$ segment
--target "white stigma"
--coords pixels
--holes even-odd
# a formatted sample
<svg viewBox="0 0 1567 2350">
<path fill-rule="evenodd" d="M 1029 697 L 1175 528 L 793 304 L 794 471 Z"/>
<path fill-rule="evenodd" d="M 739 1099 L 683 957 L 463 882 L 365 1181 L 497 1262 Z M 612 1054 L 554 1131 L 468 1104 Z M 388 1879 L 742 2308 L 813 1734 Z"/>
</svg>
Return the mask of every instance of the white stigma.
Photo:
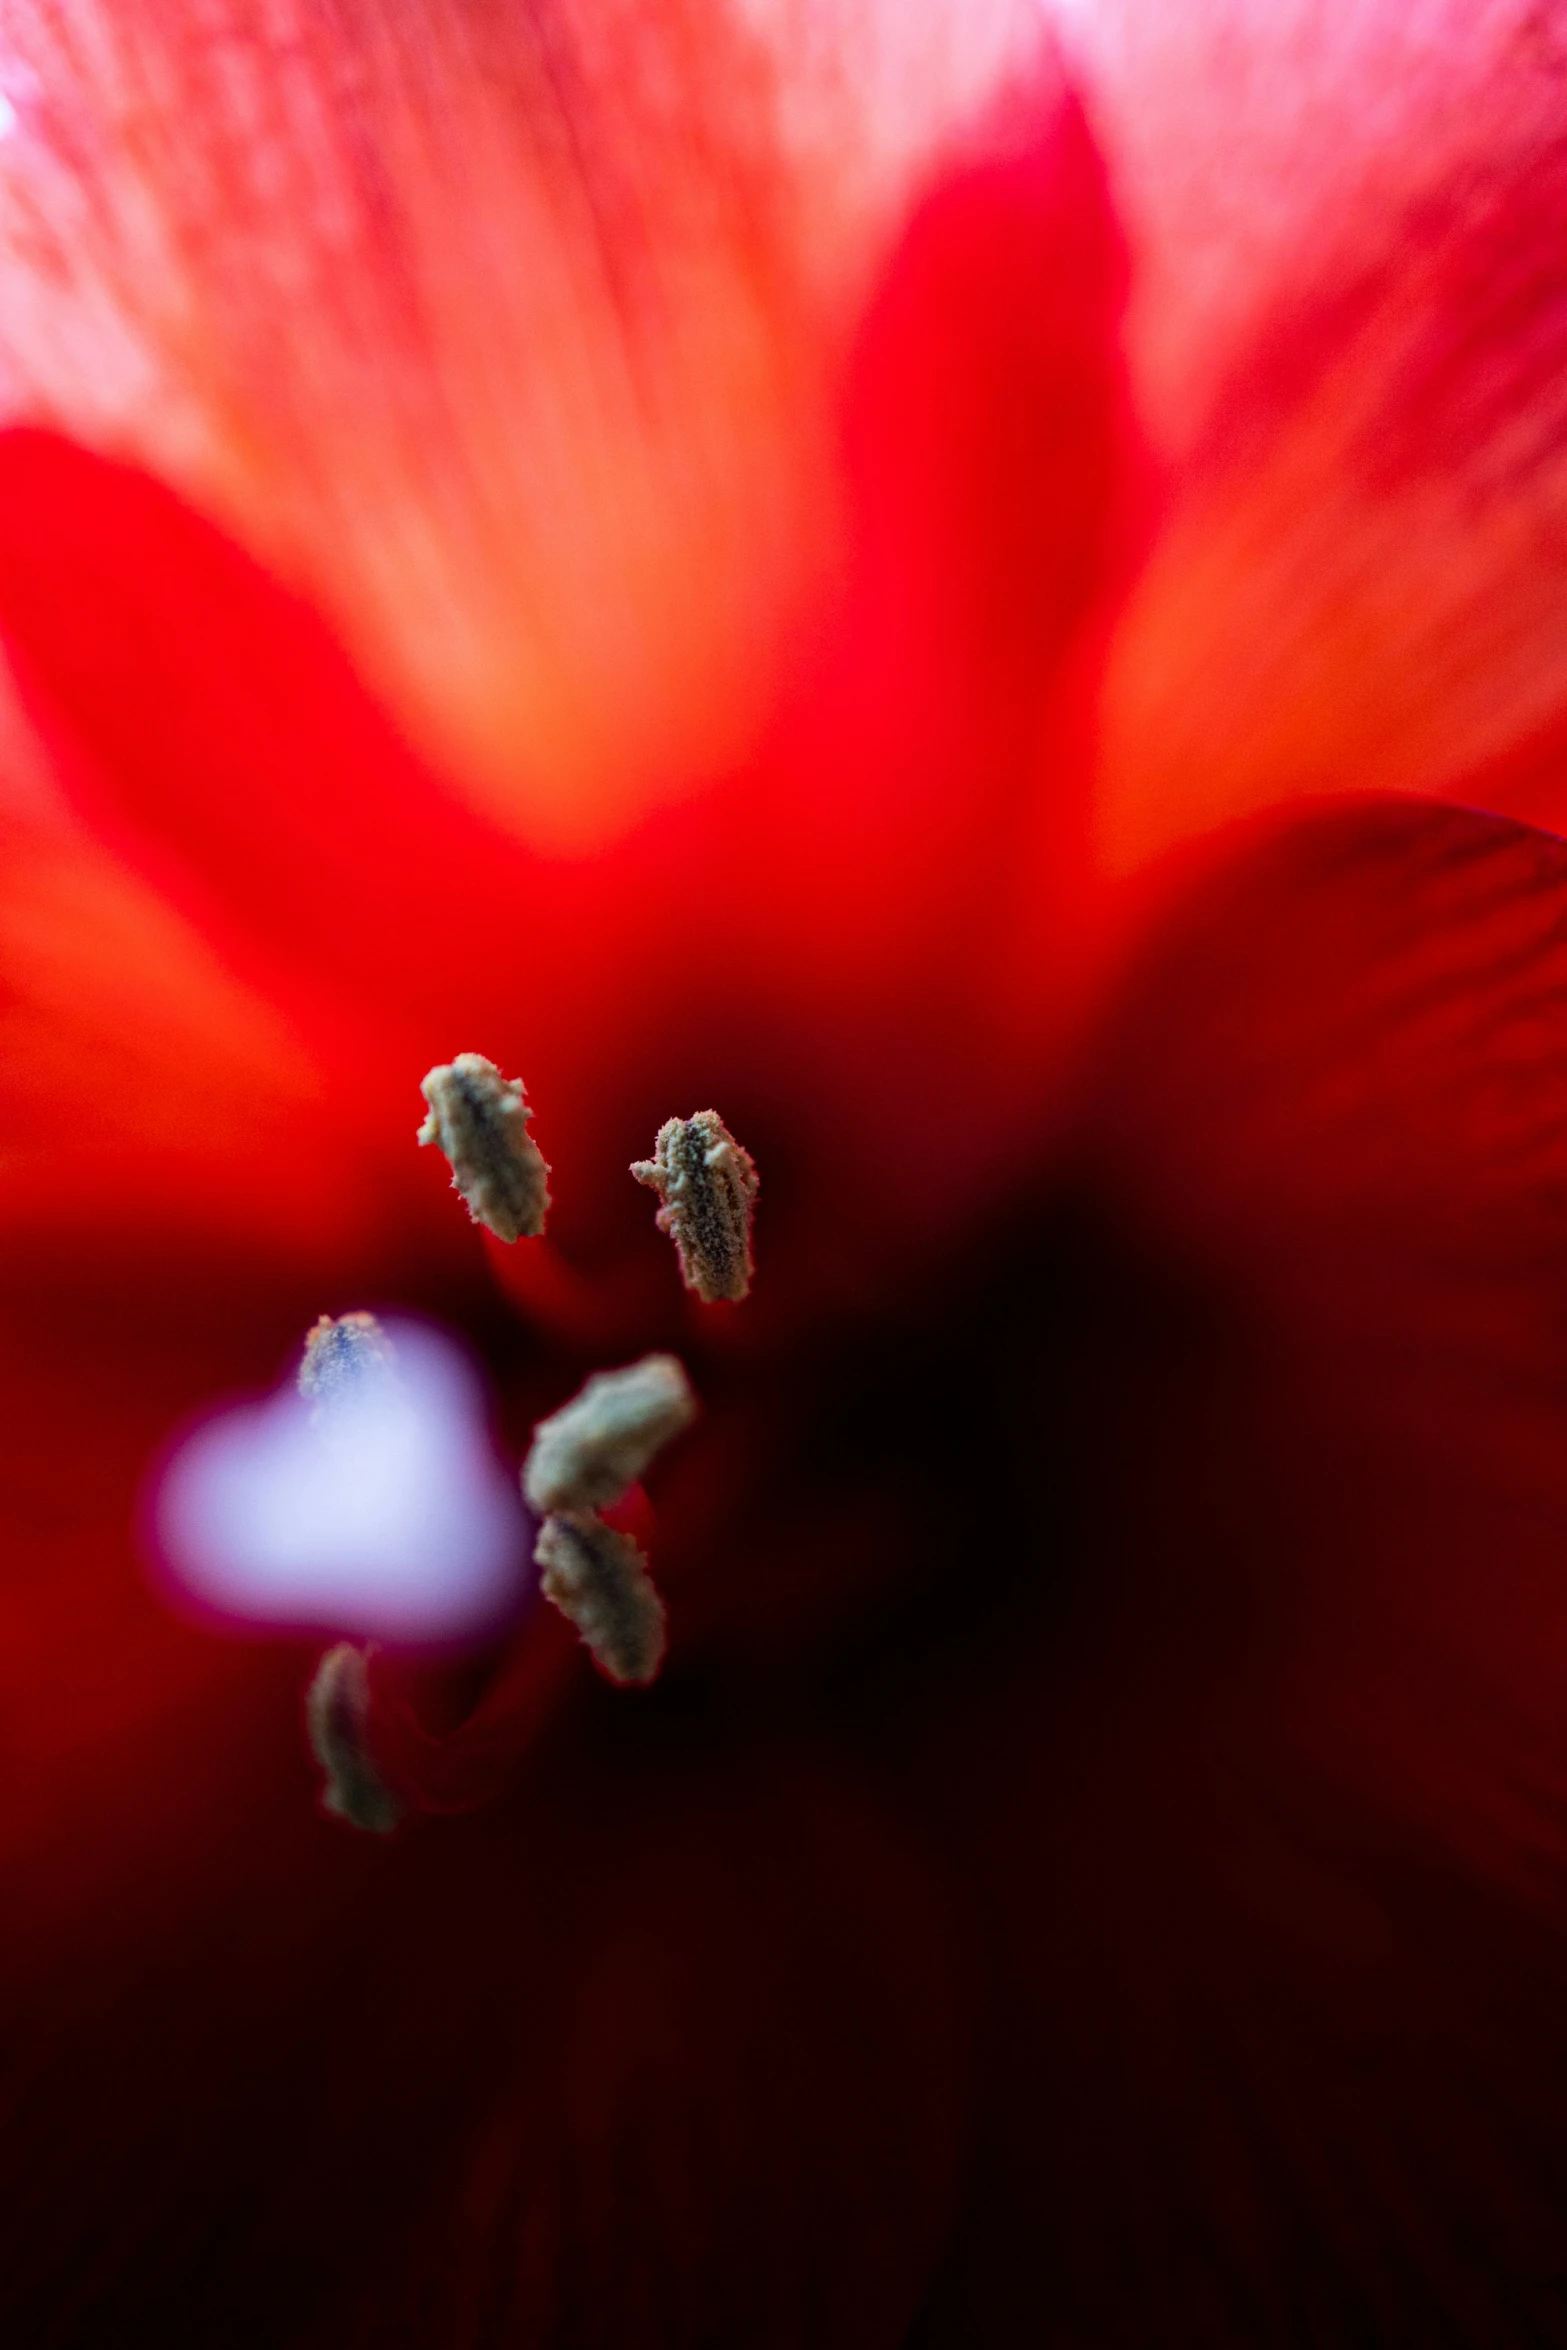
<svg viewBox="0 0 1567 2350">
<path fill-rule="evenodd" d="M 542 1234 L 550 1202 L 549 1169 L 527 1130 L 532 1115 L 520 1081 L 503 1079 L 495 1065 L 477 1053 L 461 1053 L 450 1063 L 432 1068 L 420 1083 L 430 1110 L 416 1137 L 421 1145 L 437 1143 L 453 1169 L 453 1181 L 472 1217 L 506 1243 Z"/>
<path fill-rule="evenodd" d="M 751 1226 L 759 1180 L 755 1163 L 711 1108 L 686 1119 L 670 1118 L 658 1131 L 653 1159 L 632 1163 L 633 1178 L 657 1191 L 662 1203 L 655 1222 L 675 1243 L 682 1280 L 703 1302 L 740 1301 L 748 1295 L 753 1269 Z"/>
<path fill-rule="evenodd" d="M 338 1318 L 322 1315 L 307 1335 L 303 1357 L 297 1376 L 298 1391 L 311 1407 L 312 1424 L 328 1430 L 342 1407 L 361 1400 L 379 1383 L 389 1384 L 396 1379 L 396 1354 L 391 1342 L 375 1315 L 357 1311 Z"/>
<path fill-rule="evenodd" d="M 441 1641 L 479 1636 L 502 1624 L 522 1600 L 528 1525 L 514 1477 L 493 1451 L 483 1390 L 472 1364 L 450 1339 L 422 1324 L 351 1315 L 315 1325 L 298 1376 L 269 1397 L 221 1410 L 184 1439 L 164 1470 L 155 1508 L 161 1551 L 173 1578 L 191 1598 L 232 1622 L 291 1626 L 386 1640 Z"/>
</svg>

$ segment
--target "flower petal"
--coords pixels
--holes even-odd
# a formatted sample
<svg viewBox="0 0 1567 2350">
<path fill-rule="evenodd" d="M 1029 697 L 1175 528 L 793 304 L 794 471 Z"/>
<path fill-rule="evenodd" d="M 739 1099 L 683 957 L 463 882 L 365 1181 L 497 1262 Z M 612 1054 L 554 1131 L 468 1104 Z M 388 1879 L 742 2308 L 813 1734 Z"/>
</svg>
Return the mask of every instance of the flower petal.
<svg viewBox="0 0 1567 2350">
<path fill-rule="evenodd" d="M 531 2342 L 633 2341 L 680 2350 L 693 2340 L 897 2345 L 904 2339 L 941 2242 L 960 2142 L 960 2078 L 947 1931 L 918 1873 L 846 1783 L 763 1772 L 734 1752 L 703 1758 L 704 1784 L 623 1758 L 566 1825 L 566 1842 L 532 1830 L 521 1882 L 485 1949 L 446 1959 L 447 1999 L 488 2011 L 483 2090 L 431 2196 L 381 2276 L 369 2278 L 303 2340 L 379 2346 L 407 2336 L 447 2344 L 511 2337 Z M 634 1806 L 617 1803 L 617 1780 L 628 1763 L 639 1779 Z M 583 1832 L 601 1847 L 592 1857 L 569 1846 Z"/>
<path fill-rule="evenodd" d="M 456 798 L 406 744 L 316 614 L 153 477 L 39 430 L 0 432 L 0 629 L 59 773 L 90 826 L 273 1005 L 311 1058 L 326 1105 L 317 1143 L 323 1159 L 368 1152 L 383 1208 L 357 1201 L 369 1223 L 420 1197 L 456 1238 L 440 1172 L 412 1149 L 422 1071 L 473 1047 L 522 1072 L 542 1112 L 566 1233 L 594 1233 L 605 1199 L 627 1194 L 609 1237 L 630 1229 L 637 1199 L 624 1171 L 668 1110 L 667 1047 L 648 1061 L 645 1032 L 699 1035 L 703 1008 L 728 985 L 722 957 L 698 958 L 663 991 L 647 987 L 673 936 L 697 935 L 702 891 L 714 882 L 710 855 L 670 855 L 662 835 L 623 843 L 593 859 L 548 861 Z"/>
<path fill-rule="evenodd" d="M 238 0 L 71 0 L 16 12 L 0 60 L 8 136 L 0 144 L 1 321 L 10 409 L 152 464 L 324 605 L 379 689 L 441 760 L 551 836 L 590 837 L 627 806 L 713 770 L 746 735 L 769 685 L 779 636 L 826 528 L 825 424 L 841 335 L 905 188 L 1017 52 L 1019 7 L 1006 0 L 867 28 L 860 13 L 668 0 L 552 0 L 519 12 L 475 0 L 424 0 L 395 14 Z"/>
<path fill-rule="evenodd" d="M 542 864 L 446 798 L 373 705 L 310 611 L 149 478 L 36 432 L 0 438 L 0 620 L 76 790 L 96 822 L 275 986 L 298 1023 L 319 1025 L 302 973 L 398 1033 L 402 1067 L 449 1056 L 464 1029 L 491 1054 L 516 1052 L 540 1101 L 603 1122 L 634 1065 L 710 1094 L 720 1078 L 754 1094 L 760 1044 L 804 1098 L 763 1112 L 805 1142 L 841 1113 L 894 1138 L 933 1094 L 992 1097 L 1007 1084 L 975 1046 L 1003 1026 L 1019 954 L 1050 971 L 1081 869 L 1082 705 L 1127 547 L 1130 449 L 1119 349 L 1121 254 L 1099 167 L 1076 107 L 1054 86 L 1031 89 L 927 200 L 900 246 L 862 340 L 850 408 L 857 542 L 829 649 L 755 773 L 584 862 Z M 392 1048 L 361 1035 L 336 1052 L 364 1100 Z M 848 1176 L 878 1155 L 868 1151 L 816 1171 L 848 1233 Z M 640 1128 L 599 1151 L 606 1166 L 647 1147 Z M 908 1222 L 926 1231 L 932 1202 L 911 1180 Z M 671 967 L 670 940 L 701 940 L 686 969 Z M 994 1126 L 979 1107 L 964 1123 L 976 1137 Z M 1007 1144 L 998 1128 L 981 1179 Z"/>
<path fill-rule="evenodd" d="M 1556 716 L 1567 701 L 1567 666 L 1554 618 L 1563 594 L 1562 358 L 1566 333 L 1557 262 L 1567 210 L 1560 41 L 1535 9 L 1358 11 L 1359 23 L 1202 11 L 1193 45 L 1211 72 L 1204 122 L 1232 91 L 1238 138 L 1215 144 L 1195 190 L 1169 155 L 1170 199 L 1152 189 L 1160 132 L 1128 164 L 1131 212 L 1153 282 L 1140 322 L 1144 391 L 1172 458 L 1171 515 L 1118 644 L 1107 707 L 1101 842 L 1113 864 L 1138 863 L 1167 842 L 1282 798 L 1344 788 L 1447 790 Z M 1228 216 L 1244 212 L 1265 264 Z"/>
<path fill-rule="evenodd" d="M 364 1205 L 344 1152 L 321 1134 L 322 1072 L 273 1007 L 227 972 L 200 937 L 141 883 L 76 831 L 13 808 L 0 813 L 0 1218 L 70 1248 L 106 1226 L 186 1235 L 246 1232 L 289 1247 L 322 1248 L 341 1240 Z"/>
<path fill-rule="evenodd" d="M 295 1011 L 300 973 L 395 1022 L 420 1000 L 431 1007 L 428 1035 L 494 991 L 514 952 L 500 917 L 529 861 L 492 828 L 450 801 L 359 682 L 346 658 L 316 615 L 151 477 L 38 430 L 0 434 L 0 607 L 20 676 L 60 767 L 91 821 L 225 949 L 262 971 Z"/>
<path fill-rule="evenodd" d="M 911 219 L 865 321 L 852 371 L 846 424 L 851 537 L 843 592 L 755 773 L 650 825 L 640 845 L 652 894 L 691 905 L 690 927 L 668 914 L 649 942 L 648 969 L 673 937 L 698 936 L 677 1031 L 662 1021 L 657 1054 L 720 1104 L 764 1169 L 763 1225 L 805 1243 L 790 1256 L 791 1285 L 808 1255 L 851 1295 L 891 1262 L 906 1281 L 911 1253 L 969 1216 L 1016 1149 L 1018 1116 L 1037 1110 L 1042 1029 L 1065 1026 L 1077 958 L 1094 909 L 1086 866 L 1087 710 L 1141 509 L 1143 470 L 1127 410 L 1120 339 L 1123 254 L 1097 154 L 1070 93 L 1036 79 L 990 122 L 976 152 L 955 163 Z M 704 1013 L 694 990 L 720 974 Z"/>
<path fill-rule="evenodd" d="M 1128 983 L 1118 1023 L 1099 1039 L 1094 1117 L 1123 1187 L 1175 1232 L 1330 1333 L 1395 1331 L 1395 1310 L 1416 1302 L 1437 1315 L 1484 1277 L 1516 1310 L 1519 1357 L 1555 1344 L 1541 1285 L 1553 1265 L 1559 1193 L 1561 1062 L 1567 1039 L 1553 994 L 1567 955 L 1567 854 L 1553 837 L 1470 811 L 1389 800 L 1327 809 L 1263 833 L 1247 854 L 1230 841 L 1210 878 L 1189 885 Z"/>
<path fill-rule="evenodd" d="M 932 2341 L 1011 2342 L 1036 2309 L 1043 2261 L 1063 2337 L 1103 2343 L 1514 2342 L 1558 2328 L 1567 2169 L 1567 1070 L 1567 850 L 1507 823 L 1435 807 L 1363 802 L 1278 830 L 1193 889 L 1145 952 L 1104 1032 L 1057 1188 L 1030 1198 L 993 1279 L 1027 1336 L 1014 1342 L 1012 1418 L 992 1431 L 997 1499 L 968 1542 L 989 1573 L 956 1640 L 949 1598 L 939 1633 L 956 1670 L 940 1722 L 914 1700 L 905 1731 L 924 1752 L 925 1794 L 992 1916 L 992 2074 L 981 2156 Z"/>
<path fill-rule="evenodd" d="M 1140 467 L 1120 350 L 1125 259 L 1099 156 L 1074 99 L 1048 79 L 997 112 L 981 153 L 943 178 L 914 215 L 867 312 L 850 377 L 845 430 L 851 540 L 845 593 L 799 734 L 784 733 L 789 784 L 780 827 L 798 865 L 789 893 L 810 964 L 841 974 L 847 958 L 862 988 L 882 964 L 938 966 L 949 1005 L 985 965 L 998 930 L 1059 922 L 1081 879 L 1086 762 L 1082 711 L 1140 524 Z M 1048 876 L 1058 902 L 1040 909 L 1041 876 Z"/>
<path fill-rule="evenodd" d="M 1137 259 L 1130 332 L 1139 392 L 1160 447 L 1187 449 L 1217 390 L 1293 285 L 1314 281 L 1326 257 L 1377 233 L 1421 189 L 1440 184 L 1460 157 L 1489 146 L 1498 124 L 1477 114 L 1479 94 L 1516 75 L 1515 101 L 1550 60 L 1551 36 L 1532 0 L 1425 0 L 1413 11 L 1394 0 L 1197 0 L 1177 13 L 1152 0 L 1050 0 L 1074 77 L 1085 90 Z"/>
</svg>

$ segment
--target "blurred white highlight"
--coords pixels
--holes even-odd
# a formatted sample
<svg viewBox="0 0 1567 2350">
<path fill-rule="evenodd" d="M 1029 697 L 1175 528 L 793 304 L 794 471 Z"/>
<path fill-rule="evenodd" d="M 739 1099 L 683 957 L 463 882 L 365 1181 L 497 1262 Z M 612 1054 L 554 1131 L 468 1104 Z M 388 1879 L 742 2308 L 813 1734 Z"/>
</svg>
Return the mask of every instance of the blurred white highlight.
<svg viewBox="0 0 1567 2350">
<path fill-rule="evenodd" d="M 167 1568 L 183 1593 L 232 1621 L 411 1642 L 448 1642 L 492 1629 L 514 1611 L 524 1588 L 532 1534 L 515 1481 L 491 1448 L 480 1379 L 454 1342 L 421 1324 L 388 1320 L 382 1325 L 396 1352 L 396 1377 L 368 1380 L 336 1400 L 324 1426 L 292 1382 L 262 1402 L 222 1411 L 184 1440 L 163 1473 L 154 1508 L 157 1538 Z"/>
</svg>

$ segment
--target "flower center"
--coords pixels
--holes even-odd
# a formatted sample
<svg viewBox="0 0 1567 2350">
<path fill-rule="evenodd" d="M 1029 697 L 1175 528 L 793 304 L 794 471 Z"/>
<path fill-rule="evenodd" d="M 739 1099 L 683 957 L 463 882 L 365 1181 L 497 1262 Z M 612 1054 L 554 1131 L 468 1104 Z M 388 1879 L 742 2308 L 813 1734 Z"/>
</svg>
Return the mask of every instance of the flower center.
<svg viewBox="0 0 1567 2350">
<path fill-rule="evenodd" d="M 646 1556 L 631 1530 L 603 1515 L 626 1503 L 660 1450 L 694 1421 L 699 1404 L 679 1358 L 662 1351 L 590 1377 L 577 1395 L 536 1426 L 522 1473 L 523 1491 L 539 1522 L 534 1551 L 542 1595 L 572 1625 L 602 1676 L 619 1685 L 646 1686 L 657 1676 L 667 1647 L 666 1611 Z M 440 1146 L 471 1216 L 508 1245 L 542 1236 L 550 1201 L 547 1166 L 527 1130 L 531 1117 L 523 1086 L 478 1054 L 464 1053 L 430 1071 L 420 1085 L 429 1108 L 417 1140 Z M 665 1121 L 651 1158 L 630 1171 L 660 1195 L 657 1225 L 673 1239 L 683 1281 L 705 1304 L 745 1298 L 753 1271 L 751 1226 L 758 1181 L 754 1163 L 713 1109 Z M 306 1699 L 310 1745 L 324 1776 L 323 1807 L 352 1826 L 384 1834 L 402 1814 L 373 1759 L 369 1649 L 343 1641 L 324 1655 Z M 360 1312 L 321 1320 L 308 1336 L 297 1382 L 319 1441 L 332 1443 L 365 1394 L 397 1379 L 397 1350 L 373 1315 Z"/>
</svg>

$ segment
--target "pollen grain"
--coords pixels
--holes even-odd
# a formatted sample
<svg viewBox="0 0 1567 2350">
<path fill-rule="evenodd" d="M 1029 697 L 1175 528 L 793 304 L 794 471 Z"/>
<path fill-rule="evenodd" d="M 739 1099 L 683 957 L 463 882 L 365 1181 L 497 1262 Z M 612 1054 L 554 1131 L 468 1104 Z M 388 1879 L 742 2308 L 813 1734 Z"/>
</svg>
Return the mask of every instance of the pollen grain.
<svg viewBox="0 0 1567 2350">
<path fill-rule="evenodd" d="M 572 1400 L 536 1426 L 523 1473 L 524 1493 L 531 1507 L 541 1514 L 598 1509 L 619 1499 L 642 1474 L 664 1445 L 690 1425 L 699 1407 L 682 1363 L 672 1354 L 654 1353 L 623 1369 L 593 1374 Z"/>
<path fill-rule="evenodd" d="M 661 1203 L 655 1222 L 675 1243 L 682 1280 L 704 1303 L 744 1300 L 753 1274 L 752 1220 L 759 1181 L 755 1163 L 714 1110 L 707 1109 L 685 1119 L 671 1118 L 659 1130 L 652 1159 L 632 1163 L 632 1176 L 658 1193 Z"/>
<path fill-rule="evenodd" d="M 667 1645 L 665 1608 L 648 1571 L 647 1559 L 631 1536 L 609 1526 L 589 1511 L 570 1511 L 548 1515 L 540 1527 L 534 1556 L 541 1569 L 541 1591 L 575 1627 L 601 1673 L 622 1685 L 646 1685 L 656 1679 Z"/>
<path fill-rule="evenodd" d="M 476 1053 L 461 1053 L 450 1063 L 433 1067 L 420 1082 L 429 1110 L 416 1138 L 421 1145 L 437 1143 L 452 1167 L 454 1184 L 473 1218 L 506 1243 L 543 1233 L 549 1205 L 548 1166 L 527 1130 L 532 1114 L 520 1081 L 504 1079 L 493 1063 Z"/>
</svg>

